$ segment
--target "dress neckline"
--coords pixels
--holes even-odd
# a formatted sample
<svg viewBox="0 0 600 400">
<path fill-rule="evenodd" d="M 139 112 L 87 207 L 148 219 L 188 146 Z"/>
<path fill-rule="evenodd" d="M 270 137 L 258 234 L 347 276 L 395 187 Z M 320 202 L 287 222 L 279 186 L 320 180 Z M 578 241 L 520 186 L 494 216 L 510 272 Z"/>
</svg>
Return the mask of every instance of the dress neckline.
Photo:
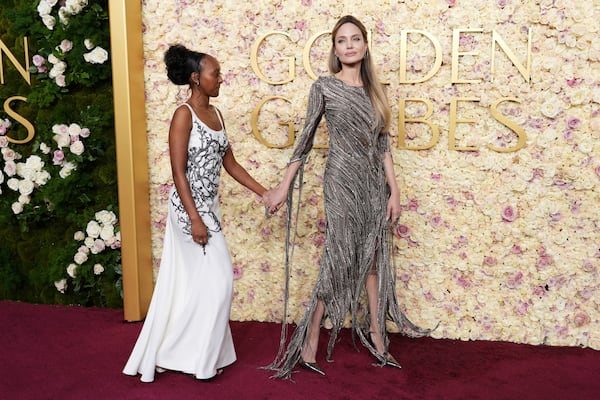
<svg viewBox="0 0 600 400">
<path fill-rule="evenodd" d="M 364 89 L 364 85 L 356 86 L 357 85 L 352 85 L 346 82 L 340 78 L 335 75 L 332 75 L 334 79 L 335 79 L 340 82 L 345 86 L 352 88 L 360 89 Z"/>
<path fill-rule="evenodd" d="M 192 106 L 187 102 L 182 103 L 185 104 L 191 112 L 193 117 L 194 118 L 195 118 L 199 121 L 208 129 L 214 132 L 220 132 L 224 131 L 224 125 L 221 117 L 219 113 L 216 108 L 217 107 L 212 107 L 217 116 L 218 119 L 221 125 L 220 129 L 216 130 L 207 125 L 197 114 L 194 110 Z"/>
</svg>

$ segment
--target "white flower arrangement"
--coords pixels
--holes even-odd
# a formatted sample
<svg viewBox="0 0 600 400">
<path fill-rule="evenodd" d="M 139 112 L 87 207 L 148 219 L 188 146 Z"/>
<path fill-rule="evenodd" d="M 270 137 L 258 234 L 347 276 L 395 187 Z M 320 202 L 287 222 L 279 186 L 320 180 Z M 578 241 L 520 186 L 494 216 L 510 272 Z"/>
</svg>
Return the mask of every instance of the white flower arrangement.
<svg viewBox="0 0 600 400">
<path fill-rule="evenodd" d="M 394 115 L 390 138 L 405 211 L 402 216 L 402 237 L 395 242 L 399 300 L 412 319 L 425 328 L 441 323 L 432 336 L 465 339 L 505 340 L 541 344 L 589 346 L 600 350 L 599 264 L 597 199 L 600 188 L 600 83 L 597 72 L 600 55 L 597 21 L 584 2 L 504 1 L 407 0 L 391 7 L 387 1 L 361 2 L 360 7 L 334 2 L 303 2 L 274 9 L 272 3 L 251 4 L 198 2 L 184 8 L 175 1 L 147 0 L 143 6 L 146 86 L 154 266 L 158 269 L 170 184 L 166 127 L 176 105 L 186 95 L 168 82 L 161 59 L 169 44 L 180 42 L 218 57 L 225 72 L 221 95 L 214 103 L 224 112 L 231 144 L 252 175 L 266 186 L 276 185 L 292 151 L 267 149 L 254 138 L 249 120 L 254 107 L 268 95 L 283 95 L 291 100 L 288 120 L 273 109 L 259 115 L 263 131 L 292 120 L 298 136 L 310 83 L 303 60 L 303 46 L 314 33 L 329 30 L 338 17 L 353 9 L 372 32 L 372 55 L 387 88 Z M 278 301 L 283 290 L 284 217 L 265 220 L 246 191 L 227 178 L 222 180 L 224 227 L 236 269 L 232 319 L 280 321 L 282 317 Z M 307 283 L 293 288 L 289 320 L 298 321 L 317 275 L 323 239 L 317 221 L 323 218 L 321 178 L 325 160 L 324 151 L 314 150 L 307 164 L 294 261 L 295 281 Z M 424 29 L 443 43 L 443 66 L 434 78 L 420 84 L 398 85 L 400 29 Z M 398 129 L 398 100 L 411 97 L 433 99 L 434 112 L 430 121 L 442 128 L 439 143 L 425 152 L 396 149 Z M 520 58 L 525 52 L 523 27 L 533 28 L 532 82 L 522 82 L 507 57 L 497 57 L 494 81 L 489 80 L 489 32 L 497 30 Z M 489 103 L 501 96 L 517 96 L 523 103 L 505 112 L 527 131 L 527 145 L 517 153 L 499 154 L 488 150 L 487 144 L 508 145 L 514 138 L 489 118 Z M 466 109 L 476 121 L 459 133 L 479 148 L 476 152 L 449 151 L 447 133 L 450 98 L 475 95 L 483 106 Z M 250 65 L 250 51 L 255 39 L 269 30 L 289 32 L 292 39 L 264 45 L 259 55 L 262 70 L 277 79 L 285 78 L 288 65 L 281 61 L 293 56 L 297 72 L 292 83 L 272 87 L 256 78 Z M 459 51 L 478 51 L 478 56 L 460 57 L 461 74 L 478 76 L 479 84 L 450 85 L 451 29 L 481 27 L 485 33 L 462 36 Z M 408 55 L 409 73 L 419 76 L 433 64 L 432 44 L 416 35 L 409 36 L 409 46 L 417 50 Z M 322 73 L 329 42 L 311 48 L 311 66 Z M 407 144 L 417 144 L 431 132 L 415 123 L 406 129 Z M 212 16 L 199 24 L 197 15 Z"/>
<path fill-rule="evenodd" d="M 52 130 L 55 134 L 53 139 L 56 143 L 56 149 L 43 142 L 39 147 L 42 155 L 32 154 L 23 162 L 15 161 L 23 158 L 20 154 L 8 147 L 8 140 L 0 141 L 0 148 L 4 162 L 4 167 L 0 175 L 0 183 L 4 182 L 4 173 L 9 178 L 6 182 L 8 188 L 20 194 L 18 201 L 12 204 L 13 214 L 20 214 L 28 203 L 34 190 L 43 186 L 52 178 L 51 173 L 45 168 L 46 162 L 41 158 L 52 153 L 52 164 L 61 167 L 57 175 L 64 179 L 70 175 L 77 167 L 77 162 L 69 161 L 66 156 L 70 153 L 80 157 L 84 153 L 85 147 L 82 139 L 89 137 L 90 130 L 75 123 L 69 124 L 54 124 Z M 0 120 L 0 134 L 4 135 L 10 126 L 10 122 L 6 120 Z M 0 139 L 6 137 L 0 135 Z"/>
<path fill-rule="evenodd" d="M 79 290 L 83 284 L 90 285 L 97 285 L 97 279 L 101 278 L 107 266 L 106 262 L 111 262 L 112 258 L 106 252 L 113 251 L 120 252 L 121 242 L 120 231 L 117 230 L 119 220 L 113 211 L 106 210 L 102 210 L 95 213 L 94 218 L 86 224 L 85 232 L 81 230 L 77 231 L 73 234 L 73 238 L 77 243 L 81 243 L 74 253 L 73 260 L 67 266 L 65 270 L 66 277 L 55 282 L 56 290 L 64 294 L 69 286 L 69 282 L 73 281 L 75 290 Z M 112 265 L 111 263 L 110 268 L 120 271 L 120 265 Z M 83 279 L 87 283 L 81 283 Z M 102 259 L 106 263 L 100 262 Z M 116 260 L 120 260 L 119 256 Z"/>
</svg>

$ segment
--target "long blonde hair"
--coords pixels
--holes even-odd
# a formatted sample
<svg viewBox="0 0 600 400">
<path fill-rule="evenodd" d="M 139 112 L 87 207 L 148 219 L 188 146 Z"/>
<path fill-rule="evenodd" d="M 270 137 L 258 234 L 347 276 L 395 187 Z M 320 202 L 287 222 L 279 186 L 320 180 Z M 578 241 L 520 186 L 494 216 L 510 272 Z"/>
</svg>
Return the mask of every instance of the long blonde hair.
<svg viewBox="0 0 600 400">
<path fill-rule="evenodd" d="M 383 88 L 376 75 L 374 65 L 369 53 L 367 31 L 364 25 L 356 18 L 350 15 L 347 15 L 340 18 L 335 25 L 332 31 L 332 45 L 329 56 L 328 66 L 331 73 L 334 74 L 341 71 L 342 67 L 341 63 L 335 54 L 335 38 L 340 27 L 347 23 L 351 23 L 358 27 L 367 46 L 367 50 L 361 64 L 361 68 L 360 72 L 363 85 L 367 92 L 375 111 L 376 117 L 374 123 L 374 127 L 381 127 L 385 132 L 389 129 L 391 114 L 387 97 Z"/>
</svg>

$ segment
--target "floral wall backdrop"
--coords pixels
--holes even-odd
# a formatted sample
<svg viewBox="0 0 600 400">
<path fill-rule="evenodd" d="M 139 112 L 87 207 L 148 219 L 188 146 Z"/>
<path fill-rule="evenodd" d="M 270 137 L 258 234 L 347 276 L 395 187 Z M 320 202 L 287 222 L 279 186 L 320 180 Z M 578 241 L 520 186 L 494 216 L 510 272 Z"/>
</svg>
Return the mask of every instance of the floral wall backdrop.
<svg viewBox="0 0 600 400">
<path fill-rule="evenodd" d="M 393 112 L 392 145 L 404 209 L 399 230 L 402 238 L 395 240 L 398 297 L 410 317 L 424 328 L 440 323 L 433 337 L 514 341 L 535 344 L 588 346 L 600 350 L 600 221 L 597 210 L 600 199 L 600 67 L 599 2 L 501 0 L 359 1 L 260 1 L 256 2 L 143 0 L 143 13 L 154 260 L 158 270 L 171 180 L 167 144 L 168 125 L 175 106 L 186 98 L 186 92 L 167 82 L 162 57 L 168 46 L 177 42 L 219 58 L 225 79 L 216 104 L 224 113 L 228 134 L 237 158 L 267 187 L 278 183 L 293 148 L 285 144 L 289 122 L 297 136 L 302 126 L 309 87 L 315 75 L 326 74 L 326 58 L 330 38 L 324 34 L 305 50 L 313 35 L 329 30 L 340 16 L 353 13 L 371 29 L 372 54 L 387 88 Z M 231 317 L 236 320 L 282 321 L 285 221 L 283 213 L 267 220 L 257 198 L 224 175 L 221 189 L 225 231 L 234 261 L 236 290 Z M 321 180 L 327 149 L 314 149 L 307 164 L 292 267 L 290 321 L 299 320 L 318 272 L 324 229 Z M 269 95 L 287 98 L 267 102 L 260 110 L 254 134 L 250 115 Z M 495 31 L 514 55 L 492 46 Z M 402 30 L 406 35 L 406 69 L 401 69 Z M 253 45 L 259 72 L 251 67 Z M 288 81 L 290 56 L 294 67 L 293 80 Z M 318 144 L 327 144 L 324 130 L 317 139 Z M 283 32 L 269 36 L 257 45 L 258 38 L 271 32 Z M 455 79 L 475 82 L 452 83 Z"/>
</svg>

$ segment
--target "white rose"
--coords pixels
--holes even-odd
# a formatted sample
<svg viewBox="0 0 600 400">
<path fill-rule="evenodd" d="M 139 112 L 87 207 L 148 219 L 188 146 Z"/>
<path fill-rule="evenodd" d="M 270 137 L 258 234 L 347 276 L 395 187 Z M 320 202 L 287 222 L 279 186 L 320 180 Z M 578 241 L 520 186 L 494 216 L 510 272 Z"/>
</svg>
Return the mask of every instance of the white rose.
<svg viewBox="0 0 600 400">
<path fill-rule="evenodd" d="M 590 127 L 592 131 L 597 133 L 600 132 L 600 117 L 595 117 L 597 118 L 591 118 L 590 121 Z"/>
<path fill-rule="evenodd" d="M 555 118 L 565 107 L 560 101 L 555 98 L 551 98 L 542 104 L 541 109 L 542 114 L 550 118 Z"/>
<path fill-rule="evenodd" d="M 67 147 L 70 145 L 70 137 L 65 135 L 58 134 L 53 136 L 53 140 L 56 142 L 58 147 L 60 148 Z"/>
<path fill-rule="evenodd" d="M 84 46 L 89 50 L 90 50 L 95 46 L 93 42 L 89 39 L 85 39 L 84 42 Z"/>
<path fill-rule="evenodd" d="M 50 63 L 55 64 L 56 64 L 62 61 L 61 60 L 57 58 L 54 54 L 50 54 L 47 59 Z"/>
<path fill-rule="evenodd" d="M 12 178 L 7 181 L 7 185 L 10 189 L 14 191 L 18 191 L 19 185 L 19 180 L 15 178 Z"/>
<path fill-rule="evenodd" d="M 12 203 L 11 207 L 14 214 L 20 214 L 23 210 L 23 204 L 19 202 L 16 202 Z"/>
<path fill-rule="evenodd" d="M 74 257 L 75 264 L 76 263 L 80 265 L 86 262 L 88 258 L 88 255 L 82 252 L 77 252 Z"/>
<path fill-rule="evenodd" d="M 81 252 L 85 254 L 89 254 L 90 252 L 89 246 L 83 245 L 78 248 L 77 252 Z M 91 242 L 93 246 L 93 238 Z"/>
<path fill-rule="evenodd" d="M 29 204 L 31 200 L 30 196 L 21 194 L 18 198 L 18 202 L 24 205 L 27 204 Z"/>
<path fill-rule="evenodd" d="M 85 234 L 81 231 L 76 231 L 74 235 L 74 240 L 79 241 L 81 241 L 85 239 Z"/>
<path fill-rule="evenodd" d="M 61 75 L 65 72 L 67 66 L 66 63 L 61 61 L 53 66 L 50 71 L 49 70 L 48 76 L 53 79 L 56 78 Z"/>
<path fill-rule="evenodd" d="M 107 225 L 113 225 L 116 221 L 116 216 L 113 211 L 102 210 L 95 213 L 95 218 L 100 224 Z"/>
<path fill-rule="evenodd" d="M 591 153 L 593 149 L 593 145 L 591 141 L 583 139 L 578 143 L 577 147 L 579 151 L 585 154 L 587 154 Z"/>
<path fill-rule="evenodd" d="M 72 137 L 78 137 L 80 134 L 82 129 L 78 124 L 74 123 L 70 124 L 67 130 L 68 134 Z"/>
<path fill-rule="evenodd" d="M 65 293 L 65 292 L 67 288 L 67 280 L 63 278 L 63 279 L 54 282 L 54 284 L 57 290 L 61 293 Z"/>
<path fill-rule="evenodd" d="M 40 2 L 37 7 L 37 10 L 40 16 L 42 16 L 50 14 L 52 10 L 52 6 L 46 1 L 40 1 Z"/>
<path fill-rule="evenodd" d="M 25 179 L 33 180 L 35 175 L 36 171 L 28 166 L 27 164 L 23 163 L 17 163 L 16 167 L 16 171 L 17 175 L 18 175 Z"/>
<path fill-rule="evenodd" d="M 87 53 L 84 54 L 84 58 L 86 62 L 96 64 L 101 64 L 108 60 L 108 52 L 99 46 L 94 48 L 91 52 Z"/>
<path fill-rule="evenodd" d="M 34 182 L 39 185 L 45 185 L 51 178 L 51 176 L 49 172 L 45 170 L 41 170 L 43 171 L 40 171 L 35 175 Z"/>
<path fill-rule="evenodd" d="M 49 15 L 43 15 L 42 17 L 42 21 L 45 26 L 50 30 L 54 30 L 53 29 L 56 23 L 56 19 L 53 16 Z"/>
<path fill-rule="evenodd" d="M 101 230 L 101 227 L 96 220 L 92 220 L 88 222 L 86 229 L 86 231 L 87 235 L 93 238 L 98 238 L 100 234 Z"/>
<path fill-rule="evenodd" d="M 95 275 L 100 275 L 103 271 L 104 273 L 104 268 L 100 263 L 99 265 L 98 263 L 93 266 L 93 270 Z"/>
<path fill-rule="evenodd" d="M 59 176 L 64 179 L 65 178 L 71 175 L 72 171 L 76 169 L 77 165 L 71 162 L 66 162 L 63 166 L 59 172 Z"/>
<path fill-rule="evenodd" d="M 43 154 L 49 154 L 51 150 L 51 149 L 46 143 L 42 142 L 40 145 L 40 152 L 41 150 Z"/>
<path fill-rule="evenodd" d="M 68 25 L 69 21 L 69 14 L 66 8 L 65 7 L 61 7 L 60 9 L 59 7 L 58 13 L 60 22 L 64 25 Z"/>
<path fill-rule="evenodd" d="M 72 278 L 75 278 L 76 275 L 77 265 L 72 263 L 67 267 L 66 271 L 68 275 Z"/>
<path fill-rule="evenodd" d="M 91 248 L 94 244 L 94 238 L 88 236 L 88 237 L 85 238 L 84 243 L 87 248 Z"/>
<path fill-rule="evenodd" d="M 112 225 L 106 225 L 102 227 L 100 234 L 101 238 L 106 241 L 110 240 L 114 238 L 114 226 Z"/>
<path fill-rule="evenodd" d="M 44 164 L 40 157 L 36 155 L 31 155 L 26 161 L 26 165 L 34 170 L 38 171 L 41 170 Z"/>
<path fill-rule="evenodd" d="M 19 192 L 23 195 L 28 195 L 32 193 L 34 188 L 35 188 L 34 183 L 30 180 L 26 179 L 19 181 Z"/>
<path fill-rule="evenodd" d="M 63 166 L 59 172 L 59 176 L 64 179 L 71 175 L 72 171 L 73 170 L 65 166 Z"/>
<path fill-rule="evenodd" d="M 70 148 L 71 153 L 78 155 L 80 155 L 84 152 L 85 148 L 83 142 L 79 140 L 75 141 L 76 142 L 71 143 Z"/>
</svg>

